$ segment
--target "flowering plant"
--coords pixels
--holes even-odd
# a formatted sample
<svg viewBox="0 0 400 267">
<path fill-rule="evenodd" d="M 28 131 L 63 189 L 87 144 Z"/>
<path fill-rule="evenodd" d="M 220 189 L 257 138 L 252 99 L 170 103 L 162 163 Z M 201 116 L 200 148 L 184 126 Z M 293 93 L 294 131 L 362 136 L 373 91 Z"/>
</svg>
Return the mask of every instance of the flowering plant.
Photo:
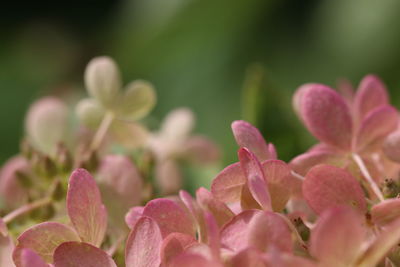
<svg viewBox="0 0 400 267">
<path fill-rule="evenodd" d="M 151 83 L 135 80 L 122 91 L 118 68 L 109 57 L 101 57 L 90 62 L 84 75 L 90 98 L 79 101 L 75 112 L 81 123 L 77 127 L 70 124 L 68 106 L 57 98 L 44 98 L 32 105 L 26 120 L 26 137 L 19 155 L 6 162 L 0 174 L 0 194 L 2 199 L 0 227 L 0 266 L 34 267 L 117 266 L 138 267 L 219 266 L 400 266 L 400 207 L 398 174 L 400 170 L 400 134 L 397 109 L 390 105 L 384 84 L 375 76 L 365 76 L 356 92 L 347 87 L 341 87 L 339 92 L 321 84 L 309 84 L 299 87 L 293 98 L 294 109 L 306 127 L 321 143 L 287 163 L 279 159 L 275 146 L 266 142 L 257 128 L 245 121 L 232 122 L 232 131 L 238 146 L 238 162 L 225 167 L 213 180 L 210 190 L 199 188 L 194 197 L 182 189 L 182 176 L 179 166 L 183 162 L 209 164 L 218 160 L 218 148 L 204 136 L 190 136 L 193 125 L 193 114 L 187 109 L 178 109 L 168 115 L 159 131 L 151 132 L 139 119 L 147 115 L 157 100 Z"/>
</svg>

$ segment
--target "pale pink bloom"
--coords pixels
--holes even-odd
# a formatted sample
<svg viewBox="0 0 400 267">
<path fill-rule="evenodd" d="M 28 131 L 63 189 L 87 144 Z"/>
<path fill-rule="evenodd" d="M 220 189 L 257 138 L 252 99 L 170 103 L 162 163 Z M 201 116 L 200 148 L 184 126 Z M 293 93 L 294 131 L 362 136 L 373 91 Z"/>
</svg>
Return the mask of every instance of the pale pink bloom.
<svg viewBox="0 0 400 267">
<path fill-rule="evenodd" d="M 194 125 L 194 115 L 188 108 L 179 108 L 169 113 L 164 120 L 158 133 L 151 135 L 148 142 L 148 147 L 152 152 L 155 157 L 156 164 L 155 169 L 157 182 L 163 194 L 169 194 L 177 192 L 182 186 L 182 176 L 178 161 L 188 161 L 193 163 L 206 164 L 213 163 L 217 161 L 219 157 L 219 151 L 216 145 L 211 141 L 203 136 L 195 135 L 191 135 Z"/>
</svg>

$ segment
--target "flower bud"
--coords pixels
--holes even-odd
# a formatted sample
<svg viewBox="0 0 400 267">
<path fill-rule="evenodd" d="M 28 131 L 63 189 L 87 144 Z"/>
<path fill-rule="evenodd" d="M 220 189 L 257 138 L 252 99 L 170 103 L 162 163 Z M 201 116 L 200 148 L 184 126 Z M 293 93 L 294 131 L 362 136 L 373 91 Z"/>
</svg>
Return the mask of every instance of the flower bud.
<svg viewBox="0 0 400 267">
<path fill-rule="evenodd" d="M 103 56 L 92 59 L 87 66 L 85 73 L 85 84 L 88 92 L 90 96 L 94 98 L 106 107 L 112 107 L 115 103 L 115 101 L 121 86 L 120 75 L 118 68 L 115 62 L 110 58 L 106 56 Z"/>
</svg>

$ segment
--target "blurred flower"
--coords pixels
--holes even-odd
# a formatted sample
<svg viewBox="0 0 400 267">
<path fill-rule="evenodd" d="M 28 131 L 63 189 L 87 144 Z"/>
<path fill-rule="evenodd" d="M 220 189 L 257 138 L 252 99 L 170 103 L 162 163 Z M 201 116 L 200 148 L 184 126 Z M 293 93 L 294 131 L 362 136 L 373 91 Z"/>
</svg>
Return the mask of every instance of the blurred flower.
<svg viewBox="0 0 400 267">
<path fill-rule="evenodd" d="M 76 108 L 76 112 L 82 123 L 91 128 L 99 128 L 90 148 L 98 147 L 109 127 L 116 128 L 113 132 L 119 141 L 128 139 L 124 135 L 131 135 L 131 139 L 142 138 L 140 141 L 135 140 L 137 144 L 144 142 L 143 137 L 144 131 L 140 125 L 134 123 L 134 121 L 141 119 L 149 113 L 156 103 L 156 95 L 152 85 L 146 81 L 138 80 L 131 82 L 126 86 L 124 91 L 121 91 L 121 81 L 119 69 L 116 64 L 111 58 L 103 56 L 93 59 L 88 65 L 85 72 L 85 84 L 90 97 L 79 102 Z"/>
<path fill-rule="evenodd" d="M 217 147 L 212 141 L 205 137 L 196 135 L 190 136 L 194 126 L 194 115 L 188 108 L 180 108 L 172 111 L 167 115 L 163 122 L 159 132 L 151 135 L 148 141 L 148 146 L 155 156 L 156 164 L 155 169 L 157 181 L 163 195 L 165 195 L 177 192 L 182 186 L 182 175 L 177 161 L 182 160 L 202 164 L 214 163 L 219 157 L 219 151 Z"/>
</svg>

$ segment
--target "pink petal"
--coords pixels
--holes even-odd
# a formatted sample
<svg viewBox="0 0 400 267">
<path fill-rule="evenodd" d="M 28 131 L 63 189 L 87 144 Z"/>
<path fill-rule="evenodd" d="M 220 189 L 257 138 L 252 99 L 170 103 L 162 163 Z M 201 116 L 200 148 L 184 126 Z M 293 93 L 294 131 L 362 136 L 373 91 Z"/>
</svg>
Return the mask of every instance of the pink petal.
<svg viewBox="0 0 400 267">
<path fill-rule="evenodd" d="M 178 165 L 173 159 L 169 159 L 165 160 L 162 160 L 156 163 L 155 170 L 155 174 L 157 183 L 161 191 L 161 194 L 164 195 L 175 194 L 182 186 L 182 175 Z"/>
<path fill-rule="evenodd" d="M 400 200 L 399 198 L 395 198 L 393 199 L 388 199 L 373 206 L 371 210 L 372 222 L 380 226 L 383 226 L 399 218 L 400 218 Z"/>
<path fill-rule="evenodd" d="M 204 209 L 212 213 L 215 218 L 217 222 L 219 227 L 220 227 L 228 221 L 234 216 L 234 214 L 226 205 L 226 204 L 214 198 L 214 196 L 206 189 L 202 187 L 197 190 L 196 194 L 196 198 L 200 206 Z"/>
<path fill-rule="evenodd" d="M 309 151 L 295 157 L 295 158 L 291 160 L 290 164 L 290 168 L 295 172 L 303 176 L 305 176 L 310 169 L 315 166 L 319 164 L 327 164 L 339 167 L 343 165 L 344 158 L 343 155 L 335 153 L 328 151 Z"/>
<path fill-rule="evenodd" d="M 314 84 L 306 87 L 305 89 L 301 88 L 301 96 L 298 100 L 299 112 L 301 117 L 309 131 L 317 138 L 323 142 L 340 148 L 344 150 L 349 150 L 351 145 L 352 131 L 352 121 L 348 107 L 345 101 L 338 93 L 326 86 L 318 84 Z"/>
<path fill-rule="evenodd" d="M 24 157 L 20 156 L 15 156 L 6 161 L 0 172 L 0 196 L 4 206 L 1 208 L 11 209 L 19 207 L 27 202 L 28 194 L 27 196 L 28 190 L 24 188 L 18 178 L 18 173 L 27 174 L 31 174 L 31 168 L 29 163 Z"/>
<path fill-rule="evenodd" d="M 162 265 L 168 266 L 169 261 L 174 258 L 180 254 L 189 246 L 197 242 L 192 236 L 190 236 L 180 233 L 171 233 L 162 241 L 161 250 L 161 257 Z"/>
<path fill-rule="evenodd" d="M 54 253 L 54 267 L 75 267 L 79 266 L 92 267 L 117 267 L 117 266 L 111 257 L 106 253 L 100 249 L 87 243 L 75 242 L 66 242 L 57 247 Z"/>
<path fill-rule="evenodd" d="M 217 145 L 213 142 L 207 138 L 202 136 L 194 136 L 189 138 L 185 144 L 185 149 L 184 153 L 186 158 L 194 162 L 202 164 L 208 164 L 213 163 L 219 160 L 221 154 L 219 149 Z"/>
<path fill-rule="evenodd" d="M 310 254 L 319 260 L 322 266 L 352 266 L 357 257 L 361 251 L 363 243 L 366 237 L 366 229 L 363 223 L 363 218 L 361 214 L 349 207 L 345 206 L 331 208 L 322 213 L 317 222 L 315 228 L 312 229 L 309 248 Z"/>
<path fill-rule="evenodd" d="M 364 118 L 367 113 L 379 106 L 388 104 L 388 96 L 387 91 L 385 86 L 379 78 L 373 75 L 368 75 L 363 78 L 355 95 L 354 102 L 354 108 L 357 115 L 358 122 Z"/>
<path fill-rule="evenodd" d="M 83 241 L 87 242 L 99 247 L 101 244 L 105 235 L 107 227 L 107 212 L 102 202 L 100 192 L 94 179 L 85 169 L 77 169 L 72 174 L 70 178 L 67 196 L 67 212 L 74 227 Z"/>
<path fill-rule="evenodd" d="M 43 261 L 43 260 L 40 256 L 30 249 L 26 248 L 21 250 L 21 267 L 48 267 L 49 265 Z"/>
<path fill-rule="evenodd" d="M 18 238 L 18 243 L 14 251 L 13 256 L 14 261 L 18 267 L 20 265 L 21 253 L 23 249 L 28 248 L 36 253 L 45 261 L 49 263 L 53 262 L 53 254 L 55 249 L 61 244 L 65 242 L 72 241 L 80 241 L 80 239 L 76 232 L 71 228 L 65 225 L 55 222 L 45 222 L 34 226 L 30 228 L 21 234 Z"/>
<path fill-rule="evenodd" d="M 253 152 L 258 158 L 261 162 L 268 159 L 270 159 L 275 155 L 270 155 L 270 149 L 258 129 L 249 123 L 245 121 L 234 121 L 231 126 L 236 141 L 240 147 L 246 148 Z"/>
<path fill-rule="evenodd" d="M 296 256 L 290 253 L 282 253 L 278 251 L 272 251 L 266 255 L 266 261 L 268 264 L 268 266 L 290 267 L 314 267 L 321 266 L 306 258 L 302 257 Z"/>
<path fill-rule="evenodd" d="M 319 165 L 312 168 L 307 174 L 303 183 L 303 195 L 312 209 L 318 214 L 322 213 L 326 209 L 339 205 L 349 205 L 365 214 L 367 208 L 364 193 L 359 183 L 351 174 L 344 170 L 330 165 Z"/>
<path fill-rule="evenodd" d="M 125 221 L 127 225 L 130 229 L 132 229 L 138 220 L 139 220 L 143 213 L 144 207 L 138 206 L 139 207 L 135 207 L 131 208 L 125 216 Z"/>
<path fill-rule="evenodd" d="M 162 238 L 160 229 L 157 224 L 156 221 L 151 218 L 147 217 L 142 217 L 136 224 L 129 235 L 128 239 L 126 243 L 125 256 L 126 267 L 159 267 L 161 260 L 161 256 L 160 251 L 162 243 Z"/>
<path fill-rule="evenodd" d="M 397 110 L 390 106 L 381 106 L 366 114 L 362 121 L 356 136 L 356 144 L 358 149 L 360 150 L 364 148 L 370 144 L 377 141 L 378 139 L 383 138 L 390 133 L 395 130 L 398 124 L 398 115 Z"/>
<path fill-rule="evenodd" d="M 220 258 L 220 235 L 219 228 L 215 219 L 211 213 L 206 212 L 205 216 L 207 229 L 207 237 L 208 235 L 207 243 L 215 260 L 219 260 Z"/>
<path fill-rule="evenodd" d="M 228 166 L 224 169 L 216 176 L 212 182 L 211 189 L 212 194 L 219 200 L 226 203 L 230 203 L 235 202 L 240 200 L 241 191 L 243 186 L 246 182 L 246 178 L 241 168 L 240 163 L 235 163 Z"/>
<path fill-rule="evenodd" d="M 400 238 L 400 220 L 398 219 L 389 225 L 388 225 L 372 243 L 359 259 L 357 263 L 357 267 L 362 267 L 377 266 L 380 261 L 389 253 L 391 249 L 398 245 Z"/>
<path fill-rule="evenodd" d="M 268 210 L 272 210 L 271 204 L 271 200 L 270 195 L 268 191 L 268 187 L 266 182 L 262 167 L 260 163 L 252 152 L 245 148 L 240 148 L 238 154 L 239 158 L 242 169 L 246 176 L 248 180 L 248 187 L 254 198 L 263 209 Z"/>
<path fill-rule="evenodd" d="M 253 217 L 257 214 L 263 212 L 259 210 L 246 210 L 232 218 L 232 220 L 225 224 L 220 233 L 221 237 L 221 245 L 226 248 L 235 251 L 239 251 L 247 247 L 248 243 L 247 242 L 248 239 L 249 225 Z"/>
<path fill-rule="evenodd" d="M 398 163 L 400 162 L 400 130 L 397 130 L 387 136 L 383 144 L 383 150 L 386 156 L 391 160 Z"/>
<path fill-rule="evenodd" d="M 204 266 L 211 267 L 223 267 L 223 265 L 213 261 L 209 260 L 203 256 L 197 254 L 187 253 L 183 253 L 177 257 L 172 261 L 168 267 L 184 267 L 182 266 L 189 267 L 206 267 Z"/>
<path fill-rule="evenodd" d="M 98 180 L 107 191 L 113 191 L 118 198 L 113 201 L 120 200 L 119 202 L 125 205 L 130 206 L 134 206 L 140 204 L 141 199 L 142 187 L 142 178 L 137 168 L 128 157 L 120 155 L 106 155 L 102 160 L 97 174 Z"/>
<path fill-rule="evenodd" d="M 195 227 L 192 219 L 188 213 L 180 206 L 175 202 L 171 200 L 167 199 L 159 198 L 161 199 L 154 199 L 147 203 L 143 211 L 143 216 L 148 216 L 155 220 L 160 228 L 163 237 L 164 237 L 173 232 L 178 232 L 190 235 L 195 237 Z"/>
<path fill-rule="evenodd" d="M 272 212 L 265 211 L 261 213 L 255 214 L 248 226 L 248 244 L 262 251 L 266 251 L 270 248 L 273 247 L 285 252 L 292 252 L 293 243 L 292 240 L 292 234 L 288 227 L 287 223 L 278 215 Z"/>
<path fill-rule="evenodd" d="M 124 216 L 130 207 L 140 204 L 142 197 L 142 179 L 137 169 L 128 157 L 120 155 L 107 155 L 102 160 L 97 175 L 99 186 L 103 200 L 108 212 L 109 224 L 114 228 L 118 228 L 120 229 L 125 226 L 124 219 L 123 221 Z"/>
<path fill-rule="evenodd" d="M 12 239 L 9 235 L 7 229 L 7 228 L 2 219 L 0 217 L 0 266 L 14 266 L 12 254 L 14 249 L 14 244 Z"/>
<path fill-rule="evenodd" d="M 261 210 L 262 208 L 253 196 L 252 192 L 250 190 L 248 185 L 246 183 L 246 185 L 242 187 L 240 203 L 240 207 L 239 212 L 242 211 L 252 209 L 259 209 Z"/>
<path fill-rule="evenodd" d="M 205 220 L 202 210 L 198 204 L 192 197 L 189 193 L 183 190 L 180 190 L 179 195 L 179 196 L 181 200 L 189 211 L 192 217 L 196 224 L 198 235 L 199 233 L 199 240 L 202 242 L 207 239 Z"/>
<path fill-rule="evenodd" d="M 268 160 L 264 162 L 263 161 L 262 165 L 265 177 L 268 183 L 268 186 L 271 197 L 272 207 L 274 211 L 282 211 L 290 197 L 291 192 L 294 188 L 296 184 L 296 178 L 292 177 L 291 170 L 285 162 L 278 160 Z"/>
<path fill-rule="evenodd" d="M 246 266 L 257 267 L 266 267 L 268 266 L 265 259 L 263 257 L 263 253 L 260 251 L 254 248 L 250 247 L 240 251 L 232 258 L 230 266 L 235 267 L 242 267 Z"/>
</svg>

